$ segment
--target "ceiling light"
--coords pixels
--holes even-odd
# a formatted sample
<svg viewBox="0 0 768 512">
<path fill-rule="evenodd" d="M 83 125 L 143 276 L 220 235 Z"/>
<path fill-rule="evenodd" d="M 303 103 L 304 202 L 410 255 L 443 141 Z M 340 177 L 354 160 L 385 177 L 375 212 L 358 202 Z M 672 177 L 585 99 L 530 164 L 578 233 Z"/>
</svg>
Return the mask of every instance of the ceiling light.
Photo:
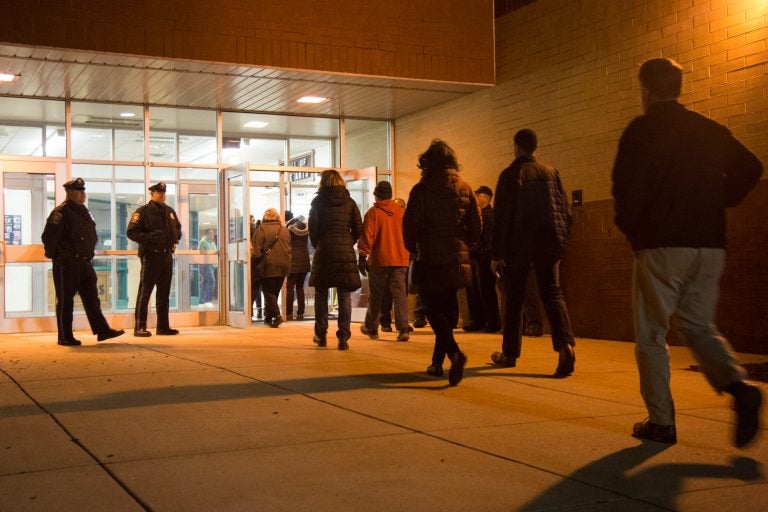
<svg viewBox="0 0 768 512">
<path fill-rule="evenodd" d="M 300 103 L 304 103 L 317 104 L 325 102 L 329 100 L 330 98 L 325 97 L 313 96 L 304 96 L 295 101 Z"/>
<path fill-rule="evenodd" d="M 132 118 L 136 116 L 136 114 L 132 112 L 121 112 L 119 115 L 124 118 Z"/>
<path fill-rule="evenodd" d="M 0 82 L 13 82 L 17 80 L 20 76 L 12 73 L 0 73 Z"/>
<path fill-rule="evenodd" d="M 270 123 L 263 121 L 253 120 L 255 121 L 249 121 L 244 124 L 243 127 L 248 128 L 262 128 L 266 127 Z"/>
</svg>

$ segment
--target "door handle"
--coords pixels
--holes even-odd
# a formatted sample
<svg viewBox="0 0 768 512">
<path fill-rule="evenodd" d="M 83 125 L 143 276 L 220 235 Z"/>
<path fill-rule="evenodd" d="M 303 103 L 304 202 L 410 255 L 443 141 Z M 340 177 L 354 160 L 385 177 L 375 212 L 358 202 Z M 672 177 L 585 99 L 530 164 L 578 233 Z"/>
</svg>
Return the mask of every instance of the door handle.
<svg viewBox="0 0 768 512">
<path fill-rule="evenodd" d="M 236 240 L 236 260 L 239 261 L 241 260 L 239 254 L 241 243 L 242 242 L 248 240 L 248 239 L 244 237 Z"/>
</svg>

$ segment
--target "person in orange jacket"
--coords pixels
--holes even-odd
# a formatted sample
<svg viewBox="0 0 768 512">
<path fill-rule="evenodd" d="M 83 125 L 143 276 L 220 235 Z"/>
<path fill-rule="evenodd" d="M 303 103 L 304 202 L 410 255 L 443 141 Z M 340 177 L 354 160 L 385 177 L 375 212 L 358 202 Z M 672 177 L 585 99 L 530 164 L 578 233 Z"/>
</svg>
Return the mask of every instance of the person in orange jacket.
<svg viewBox="0 0 768 512">
<path fill-rule="evenodd" d="M 408 341 L 410 328 L 408 324 L 407 277 L 409 254 L 403 242 L 402 224 L 404 209 L 392 200 L 392 189 L 389 182 L 381 181 L 376 186 L 374 193 L 376 200 L 374 204 L 365 214 L 362 234 L 358 242 L 359 261 L 358 263 L 361 274 L 368 275 L 370 292 L 365 321 L 360 331 L 373 339 L 377 338 L 382 299 L 386 289 L 390 291 L 393 302 L 395 315 L 395 324 L 398 331 L 397 341 Z"/>
</svg>

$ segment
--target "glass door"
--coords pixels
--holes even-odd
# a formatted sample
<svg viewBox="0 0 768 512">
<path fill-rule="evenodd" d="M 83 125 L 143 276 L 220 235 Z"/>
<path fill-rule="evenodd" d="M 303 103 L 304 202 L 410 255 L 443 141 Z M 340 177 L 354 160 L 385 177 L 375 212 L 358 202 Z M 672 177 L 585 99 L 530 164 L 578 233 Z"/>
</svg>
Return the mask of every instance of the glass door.
<svg viewBox="0 0 768 512">
<path fill-rule="evenodd" d="M 0 164 L 0 185 L 3 191 L 0 202 L 3 217 L 4 231 L 0 251 L 0 332 L 31 332 L 55 330 L 55 295 L 51 273 L 51 262 L 45 257 L 41 237 L 48 215 L 55 205 L 64 200 L 64 190 L 60 187 L 66 175 L 64 164 L 34 163 L 5 161 Z"/>
<path fill-rule="evenodd" d="M 224 169 L 223 192 L 225 208 L 224 225 L 220 226 L 221 246 L 225 247 L 226 261 L 221 273 L 225 283 L 223 288 L 225 321 L 228 326 L 242 328 L 249 326 L 251 314 L 249 285 L 250 279 L 250 226 L 248 214 L 249 210 L 249 195 L 247 163 Z"/>
</svg>

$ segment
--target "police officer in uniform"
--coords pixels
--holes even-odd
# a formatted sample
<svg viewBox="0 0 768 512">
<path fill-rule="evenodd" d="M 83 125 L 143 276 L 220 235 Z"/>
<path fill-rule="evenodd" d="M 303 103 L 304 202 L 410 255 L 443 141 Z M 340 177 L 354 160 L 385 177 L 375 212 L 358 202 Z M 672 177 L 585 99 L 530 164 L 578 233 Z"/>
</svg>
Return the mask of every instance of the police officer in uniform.
<svg viewBox="0 0 768 512">
<path fill-rule="evenodd" d="M 85 183 L 81 177 L 63 184 L 66 191 L 66 200 L 55 208 L 49 216 L 41 237 L 44 245 L 45 255 L 53 260 L 53 274 L 56 297 L 56 310 L 58 337 L 58 344 L 66 346 L 78 346 L 82 343 L 73 336 L 73 310 L 75 293 L 79 293 L 86 314 L 93 333 L 97 335 L 97 340 L 102 341 L 122 335 L 126 331 L 112 329 L 102 313 L 97 288 L 97 277 L 92 264 L 97 237 L 96 224 L 84 203 L 86 198 Z"/>
<path fill-rule="evenodd" d="M 152 198 L 147 204 L 137 209 L 132 216 L 127 229 L 127 236 L 139 244 L 138 255 L 141 261 L 141 274 L 135 313 L 134 336 L 147 337 L 152 335 L 147 329 L 148 304 L 152 292 L 156 285 L 156 304 L 157 320 L 156 335 L 177 335 L 179 331 L 169 327 L 169 300 L 173 268 L 173 254 L 181 235 L 181 225 L 174 210 L 166 204 L 166 183 L 160 182 L 148 188 Z"/>
</svg>

